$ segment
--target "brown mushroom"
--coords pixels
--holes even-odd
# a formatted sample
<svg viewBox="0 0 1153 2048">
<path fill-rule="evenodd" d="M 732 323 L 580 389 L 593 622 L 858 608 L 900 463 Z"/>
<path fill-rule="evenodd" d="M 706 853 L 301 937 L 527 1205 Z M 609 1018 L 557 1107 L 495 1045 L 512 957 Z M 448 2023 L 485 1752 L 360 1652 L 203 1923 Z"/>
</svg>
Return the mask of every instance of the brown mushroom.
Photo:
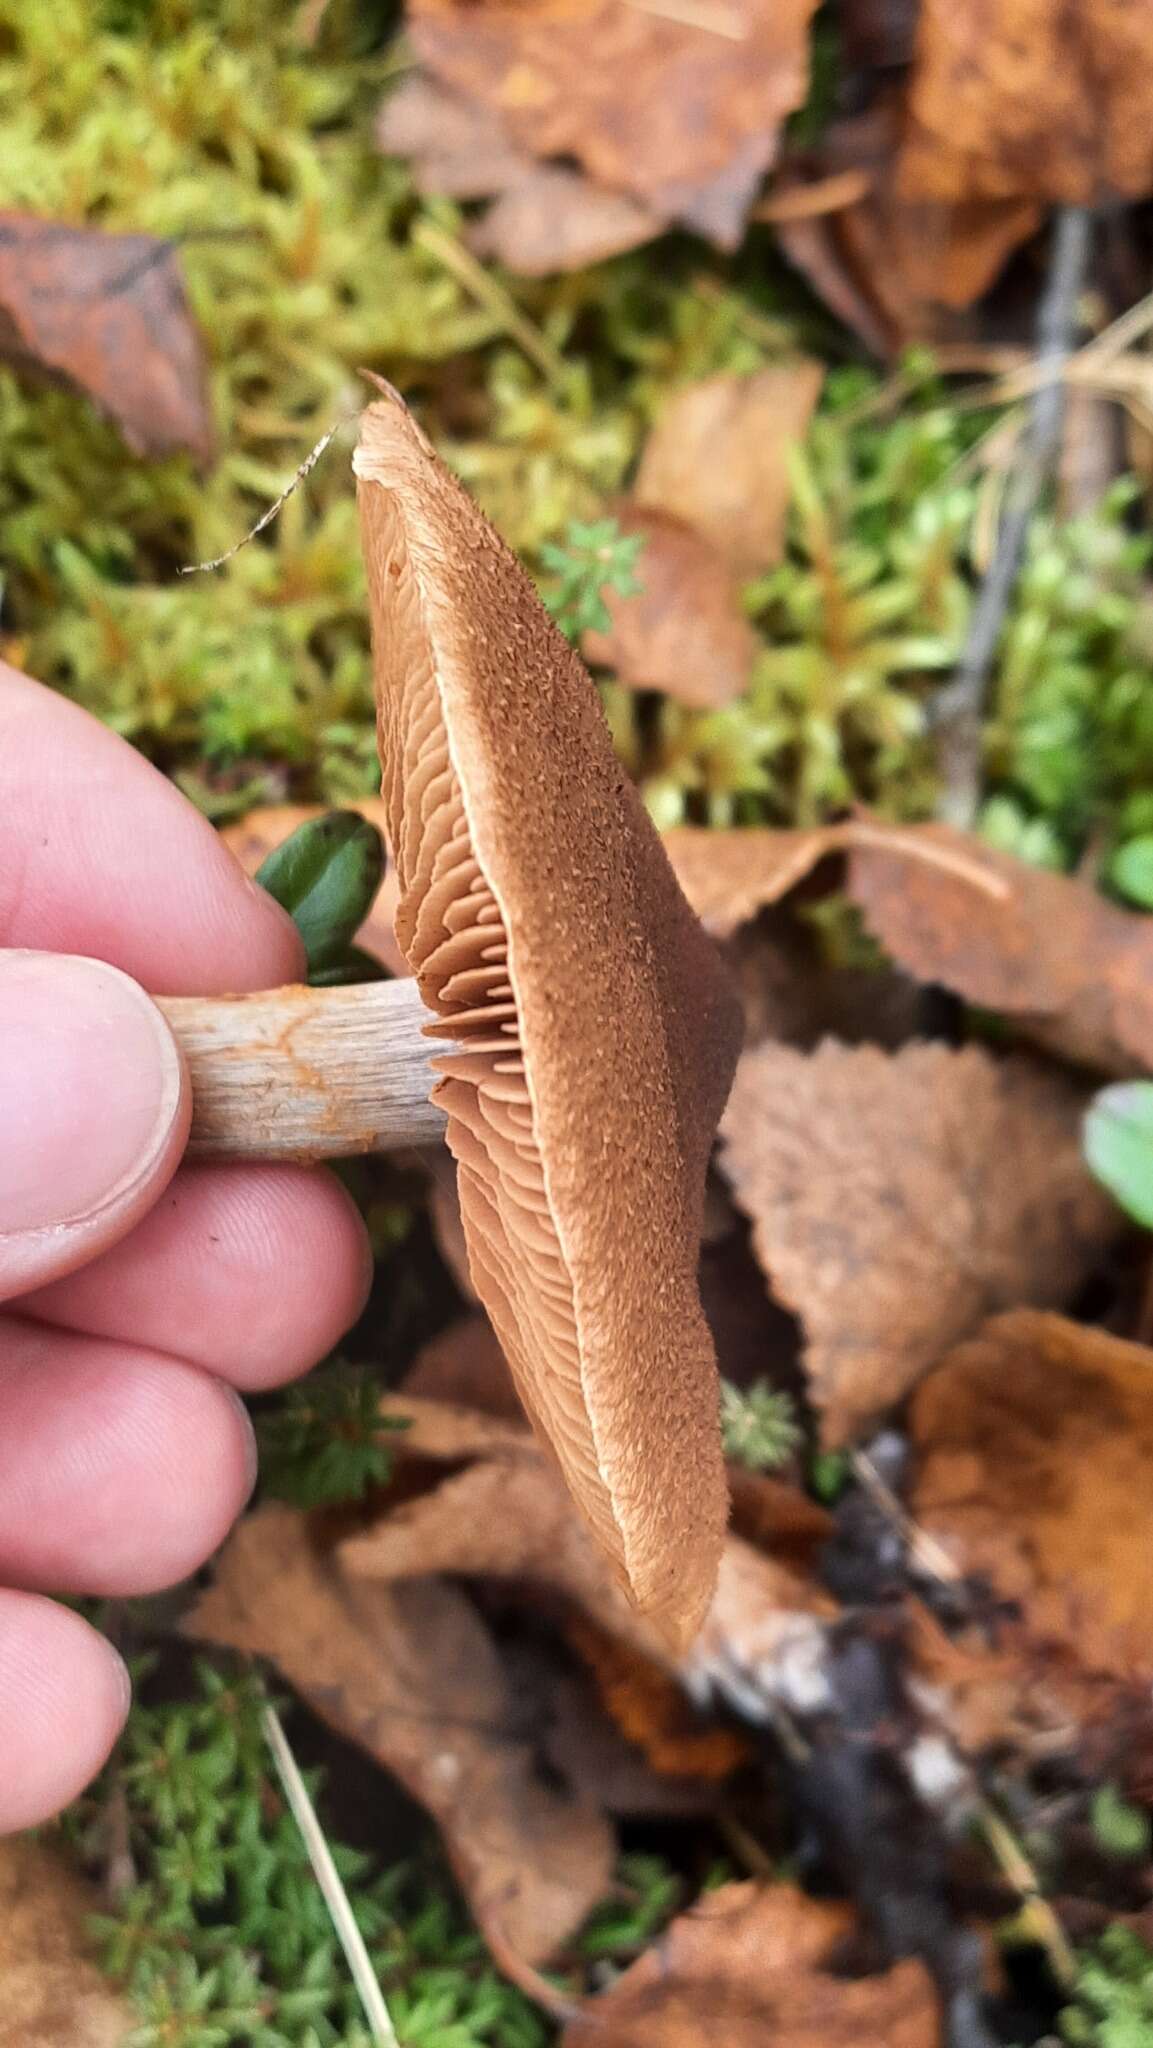
<svg viewBox="0 0 1153 2048">
<path fill-rule="evenodd" d="M 740 1041 L 739 1012 L 717 955 L 684 901 L 656 834 L 614 756 L 594 690 L 581 663 L 546 616 L 528 579 L 397 399 L 367 409 L 355 461 L 371 602 L 384 800 L 399 883 L 397 937 L 451 1051 L 438 1057 L 435 1098 L 446 1113 L 473 1278 L 506 1352 L 524 1405 L 636 1602 L 675 1638 L 687 1638 L 704 1612 L 714 1581 L 728 1507 L 718 1433 L 715 1361 L 695 1286 L 705 1167 Z"/>
</svg>

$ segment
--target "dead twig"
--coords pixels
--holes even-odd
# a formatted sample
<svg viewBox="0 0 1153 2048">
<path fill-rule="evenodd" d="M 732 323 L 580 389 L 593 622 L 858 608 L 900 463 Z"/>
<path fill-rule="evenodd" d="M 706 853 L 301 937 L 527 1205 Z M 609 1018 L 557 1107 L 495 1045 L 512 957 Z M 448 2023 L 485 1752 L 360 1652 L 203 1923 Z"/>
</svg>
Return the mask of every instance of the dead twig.
<svg viewBox="0 0 1153 2048">
<path fill-rule="evenodd" d="M 1091 242 L 1092 215 L 1087 208 L 1065 207 L 1056 216 L 1050 274 L 1038 319 L 1038 366 L 1042 381 L 1031 399 L 1019 464 L 1008 481 L 996 546 L 973 610 L 967 639 L 954 679 L 938 696 L 934 708 L 942 791 L 937 813 L 944 821 L 963 828 L 971 825 L 981 794 L 981 728 L 994 658 L 1034 511 L 1058 455 L 1064 406 L 1063 372 L 1075 345 L 1078 311 Z"/>
</svg>

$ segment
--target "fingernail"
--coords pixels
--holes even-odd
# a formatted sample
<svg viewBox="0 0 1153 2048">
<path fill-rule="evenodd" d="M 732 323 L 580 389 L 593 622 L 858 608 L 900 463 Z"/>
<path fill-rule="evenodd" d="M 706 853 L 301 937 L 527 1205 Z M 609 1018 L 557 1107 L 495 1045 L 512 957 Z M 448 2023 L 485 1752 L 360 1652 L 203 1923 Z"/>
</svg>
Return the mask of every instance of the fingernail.
<svg viewBox="0 0 1153 2048">
<path fill-rule="evenodd" d="M 101 962 L 76 956 L 10 950 L 0 954 L 0 1234 L 14 1234 L 87 1221 L 126 1195 L 149 1171 L 169 1139 L 182 1105 L 182 1074 L 179 1054 L 164 1019 L 142 989 L 129 977 Z"/>
</svg>

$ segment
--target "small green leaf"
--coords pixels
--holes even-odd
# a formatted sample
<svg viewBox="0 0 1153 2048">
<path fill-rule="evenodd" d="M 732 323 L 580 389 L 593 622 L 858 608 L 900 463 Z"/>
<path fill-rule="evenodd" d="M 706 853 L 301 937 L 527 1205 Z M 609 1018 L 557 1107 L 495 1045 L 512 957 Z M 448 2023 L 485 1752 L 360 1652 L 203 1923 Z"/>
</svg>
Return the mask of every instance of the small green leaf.
<svg viewBox="0 0 1153 2048">
<path fill-rule="evenodd" d="M 1153 1846 L 1153 1832 L 1148 1814 L 1123 1798 L 1115 1785 L 1107 1781 L 1095 1790 L 1090 1809 L 1091 1824 L 1098 1845 L 1107 1854 L 1118 1859 L 1137 1860 L 1147 1859 Z"/>
<path fill-rule="evenodd" d="M 1098 1092 L 1086 1113 L 1083 1129 L 1084 1152 L 1089 1168 L 1131 1218 L 1145 1227 L 1153 1229 L 1153 1082 L 1137 1081 L 1114 1084 Z"/>
<path fill-rule="evenodd" d="M 294 919 L 305 945 L 310 977 L 318 982 L 344 967 L 352 937 L 366 915 L 380 885 L 384 867 L 384 846 L 377 828 L 353 811 L 332 811 L 302 826 L 264 860 L 255 879 Z"/>
<path fill-rule="evenodd" d="M 1127 841 L 1114 854 L 1109 865 L 1109 879 L 1115 889 L 1128 900 L 1146 910 L 1153 909 L 1153 834 L 1143 834 Z"/>
</svg>

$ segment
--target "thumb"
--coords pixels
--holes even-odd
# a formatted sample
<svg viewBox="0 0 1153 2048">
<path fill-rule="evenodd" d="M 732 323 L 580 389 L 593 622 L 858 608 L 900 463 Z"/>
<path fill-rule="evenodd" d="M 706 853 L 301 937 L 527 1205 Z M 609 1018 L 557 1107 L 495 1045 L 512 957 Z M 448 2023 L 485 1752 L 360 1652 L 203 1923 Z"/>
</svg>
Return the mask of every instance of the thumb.
<svg viewBox="0 0 1153 2048">
<path fill-rule="evenodd" d="M 188 1083 L 178 1047 L 162 1015 L 138 984 L 116 968 L 85 957 L 17 950 L 0 952 L 0 1301 L 68 1273 L 126 1234 L 157 1198 L 175 1169 L 186 1142 L 190 1115 Z"/>
</svg>

